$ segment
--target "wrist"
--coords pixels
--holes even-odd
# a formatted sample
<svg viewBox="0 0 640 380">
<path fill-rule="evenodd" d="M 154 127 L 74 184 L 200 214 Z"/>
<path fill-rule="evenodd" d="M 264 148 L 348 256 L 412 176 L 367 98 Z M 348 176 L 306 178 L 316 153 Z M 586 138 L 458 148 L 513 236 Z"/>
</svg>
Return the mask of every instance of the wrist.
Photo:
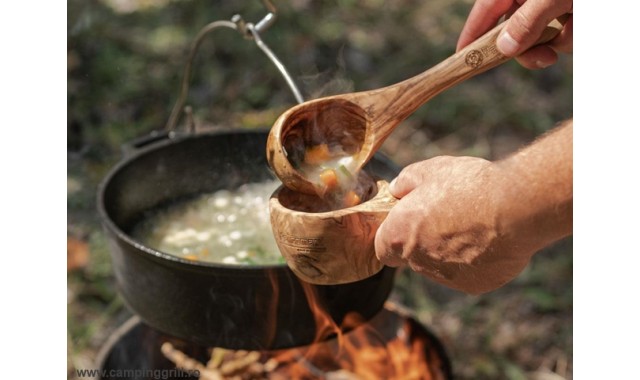
<svg viewBox="0 0 640 380">
<path fill-rule="evenodd" d="M 538 232 L 538 222 L 533 214 L 534 210 L 530 207 L 532 200 L 531 189 L 526 186 L 526 180 L 520 176 L 519 171 L 514 169 L 511 162 L 498 161 L 494 163 L 493 201 L 494 207 L 495 226 L 497 235 L 497 249 L 506 255 L 528 260 L 532 254 L 544 245 L 541 241 L 541 236 Z"/>
<path fill-rule="evenodd" d="M 562 133 L 553 133 L 511 156 L 495 163 L 495 169 L 499 178 L 496 195 L 498 229 L 506 244 L 523 254 L 531 254 L 557 240 L 571 234 L 572 230 L 572 170 L 571 131 L 567 142 L 566 136 L 557 136 Z"/>
</svg>

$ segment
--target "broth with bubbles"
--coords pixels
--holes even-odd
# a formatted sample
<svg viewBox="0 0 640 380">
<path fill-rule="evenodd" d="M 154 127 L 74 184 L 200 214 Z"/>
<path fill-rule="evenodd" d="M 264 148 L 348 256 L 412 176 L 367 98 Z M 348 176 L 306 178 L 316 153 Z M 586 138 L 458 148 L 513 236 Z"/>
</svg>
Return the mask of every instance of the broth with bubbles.
<svg viewBox="0 0 640 380">
<path fill-rule="evenodd" d="M 271 195 L 280 184 L 279 180 L 266 182 L 245 184 L 235 190 L 221 190 L 176 203 L 152 213 L 133 228 L 132 236 L 144 244 L 157 250 L 190 260 L 227 264 L 250 265 L 267 265 L 284 263 L 272 233 L 269 216 L 268 202 Z"/>
</svg>

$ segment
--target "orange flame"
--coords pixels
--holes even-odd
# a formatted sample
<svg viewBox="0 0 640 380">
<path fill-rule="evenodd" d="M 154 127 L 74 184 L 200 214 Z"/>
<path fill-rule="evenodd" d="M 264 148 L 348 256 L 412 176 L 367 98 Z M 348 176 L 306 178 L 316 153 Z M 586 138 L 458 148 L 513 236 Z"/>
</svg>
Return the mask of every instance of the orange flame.
<svg viewBox="0 0 640 380">
<path fill-rule="evenodd" d="M 285 373 L 288 379 L 311 379 L 324 378 L 330 373 L 340 373 L 340 378 L 351 379 L 393 379 L 404 380 L 408 379 L 441 380 L 446 379 L 442 355 L 430 337 L 417 330 L 417 323 L 406 317 L 385 309 L 380 315 L 367 322 L 357 313 L 351 313 L 346 316 L 340 326 L 335 322 L 320 301 L 314 286 L 301 282 L 316 324 L 316 331 L 313 343 L 309 346 L 277 351 L 271 353 L 278 362 L 279 373 Z"/>
<path fill-rule="evenodd" d="M 320 303 L 316 288 L 312 285 L 303 281 L 300 281 L 304 291 L 316 325 L 316 334 L 308 356 L 312 356 L 313 349 L 316 345 L 315 343 L 321 342 L 335 335 L 339 343 L 339 346 L 342 346 L 343 336 L 342 330 L 336 323 L 326 310 L 325 306 Z"/>
<path fill-rule="evenodd" d="M 275 270 L 268 270 L 268 276 L 272 291 L 272 298 L 265 300 L 261 294 L 256 295 L 256 303 L 259 307 L 262 303 L 267 302 L 267 318 L 266 323 L 268 327 L 266 328 L 267 335 L 265 338 L 265 346 L 267 347 L 271 346 L 276 333 L 277 325 L 277 313 L 279 294 L 279 286 L 277 274 Z"/>
</svg>

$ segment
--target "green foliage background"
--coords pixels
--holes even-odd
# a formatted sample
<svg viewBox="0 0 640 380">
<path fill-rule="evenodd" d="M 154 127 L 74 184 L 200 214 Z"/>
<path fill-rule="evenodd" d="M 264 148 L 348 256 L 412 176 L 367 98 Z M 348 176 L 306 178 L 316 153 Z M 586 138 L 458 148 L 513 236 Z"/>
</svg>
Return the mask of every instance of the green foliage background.
<svg viewBox="0 0 640 380">
<path fill-rule="evenodd" d="M 200 29 L 209 22 L 241 14 L 248 22 L 256 22 L 266 13 L 260 1 L 148 0 L 68 0 L 68 112 L 67 146 L 68 168 L 68 235 L 89 244 L 90 262 L 85 268 L 69 272 L 68 338 L 69 378 L 73 378 L 73 368 L 87 368 L 109 332 L 129 315 L 115 291 L 106 244 L 95 211 L 95 188 L 108 169 L 120 158 L 120 145 L 132 139 L 163 128 L 176 99 L 190 43 Z M 307 99 L 342 92 L 378 88 L 409 78 L 440 62 L 454 52 L 457 38 L 472 4 L 470 0 L 353 0 L 327 1 L 294 0 L 274 2 L 279 11 L 276 23 L 261 36 L 287 67 Z M 537 255 L 527 269 L 516 281 L 489 295 L 474 297 L 448 290 L 404 270 L 399 274 L 393 299 L 413 308 L 417 316 L 443 340 L 452 358 L 458 379 L 572 378 L 572 241 L 567 239 Z M 512 61 L 444 92 L 417 111 L 394 132 L 382 149 L 401 165 L 443 154 L 470 155 L 498 160 L 572 115 L 573 88 L 572 57 L 563 57 L 558 64 L 545 70 L 529 71 Z M 188 102 L 193 106 L 198 127 L 252 128 L 269 127 L 281 112 L 295 103 L 281 75 L 256 46 L 232 30 L 216 31 L 203 42 L 195 61 Z"/>
</svg>

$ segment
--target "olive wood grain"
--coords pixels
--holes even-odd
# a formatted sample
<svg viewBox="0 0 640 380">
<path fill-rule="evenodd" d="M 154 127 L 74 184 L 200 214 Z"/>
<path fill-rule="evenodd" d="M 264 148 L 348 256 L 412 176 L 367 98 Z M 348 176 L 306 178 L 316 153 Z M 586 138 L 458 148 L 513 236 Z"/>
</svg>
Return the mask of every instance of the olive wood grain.
<svg viewBox="0 0 640 380">
<path fill-rule="evenodd" d="M 510 59 L 499 52 L 496 46 L 496 39 L 505 25 L 503 22 L 466 47 L 430 69 L 416 76 L 399 83 L 383 88 L 362 92 L 345 94 L 322 98 L 300 104 L 288 110 L 277 119 L 270 132 L 267 144 L 267 158 L 270 165 L 285 186 L 293 190 L 311 194 L 315 194 L 313 184 L 297 171 L 290 161 L 291 156 L 306 145 L 325 143 L 342 146 L 346 152 L 355 154 L 358 169 L 367 163 L 392 131 L 405 119 L 426 102 L 443 91 L 465 80 L 506 62 Z M 562 29 L 563 25 L 558 18 L 551 23 L 536 44 L 544 43 L 553 39 Z"/>
<path fill-rule="evenodd" d="M 339 284 L 357 281 L 374 275 L 382 269 L 384 265 L 375 257 L 374 238 L 378 228 L 392 207 L 398 202 L 388 191 L 388 182 L 379 179 L 373 186 L 373 197 L 359 205 L 348 208 L 325 212 L 311 212 L 299 211 L 299 205 L 313 205 L 323 201 L 315 196 L 293 191 L 283 186 L 279 187 L 271 197 L 269 203 L 271 223 L 276 242 L 288 265 L 296 275 L 305 281 L 315 284 Z"/>
</svg>

